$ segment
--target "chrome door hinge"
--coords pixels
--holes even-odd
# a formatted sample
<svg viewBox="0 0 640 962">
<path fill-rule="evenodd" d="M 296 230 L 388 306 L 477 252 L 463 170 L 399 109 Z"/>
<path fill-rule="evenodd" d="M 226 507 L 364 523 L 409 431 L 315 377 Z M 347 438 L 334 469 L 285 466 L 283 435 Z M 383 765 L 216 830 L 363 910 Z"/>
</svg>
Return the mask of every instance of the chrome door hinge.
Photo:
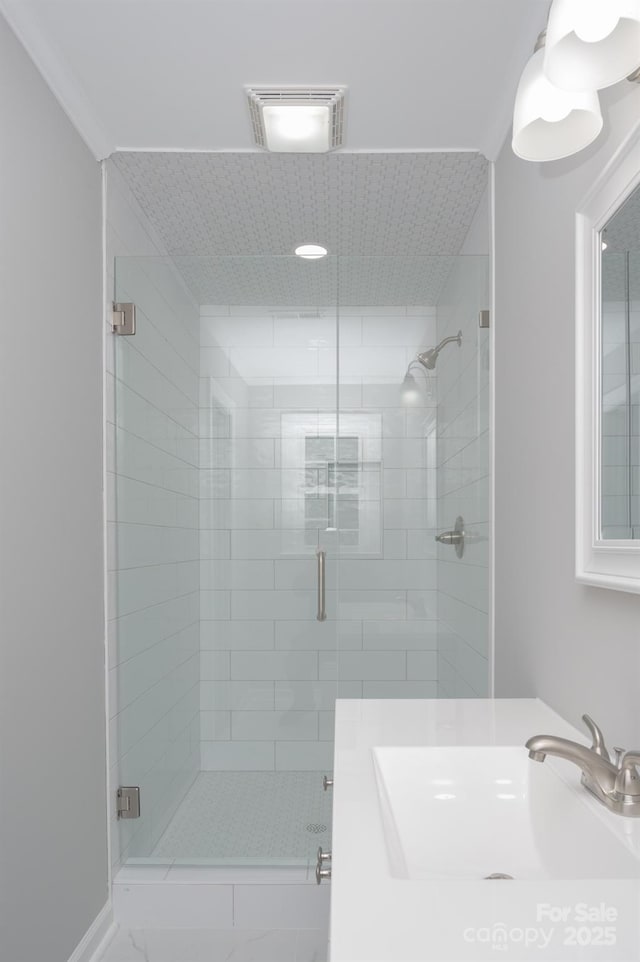
<svg viewBox="0 0 640 962">
<path fill-rule="evenodd" d="M 324 864 L 332 860 L 332 852 L 323 852 L 323 849 L 320 847 L 317 852 L 316 879 L 317 884 L 320 885 L 324 878 L 330 879 L 332 874 L 331 872 L 331 868 L 323 868 Z"/>
<path fill-rule="evenodd" d="M 481 310 L 479 313 L 479 327 L 482 329 L 486 329 L 490 327 L 490 310 Z"/>
<path fill-rule="evenodd" d="M 136 317 L 135 304 L 128 302 L 113 303 L 112 318 L 112 331 L 117 334 L 122 335 L 134 335 L 136 330 Z"/>
<path fill-rule="evenodd" d="M 120 786 L 117 791 L 117 814 L 118 818 L 129 819 L 140 818 L 140 790 L 138 786 L 130 786 L 124 787 Z"/>
</svg>

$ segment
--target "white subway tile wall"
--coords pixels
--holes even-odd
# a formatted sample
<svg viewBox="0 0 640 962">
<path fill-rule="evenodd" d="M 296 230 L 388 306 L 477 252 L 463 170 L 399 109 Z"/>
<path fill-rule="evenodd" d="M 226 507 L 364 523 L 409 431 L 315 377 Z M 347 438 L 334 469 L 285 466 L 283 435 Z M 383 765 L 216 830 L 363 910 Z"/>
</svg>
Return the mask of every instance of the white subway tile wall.
<svg viewBox="0 0 640 962">
<path fill-rule="evenodd" d="M 200 455 L 202 768 L 207 769 L 331 770 L 334 697 L 433 697 L 437 690 L 435 377 L 415 373 L 424 395 L 421 404 L 405 407 L 399 390 L 409 361 L 436 341 L 436 313 L 434 307 L 352 308 L 340 320 L 338 357 L 334 310 L 265 308 L 210 305 L 201 307 Z M 327 622 L 316 621 L 316 548 L 327 549 Z"/>
<path fill-rule="evenodd" d="M 439 544 L 437 552 L 438 657 L 437 684 L 439 697 L 486 697 L 489 692 L 488 627 L 489 581 L 489 405 L 490 349 L 489 330 L 479 328 L 479 311 L 489 308 L 487 257 L 466 255 L 457 261 L 437 307 L 437 340 L 462 332 L 462 344 L 445 347 L 438 359 L 437 517 L 439 530 L 452 530 L 458 516 L 464 517 L 466 536 L 464 558 L 457 559 L 453 547 Z M 431 666 L 420 652 L 412 653 L 418 669 L 428 674 Z"/>
<path fill-rule="evenodd" d="M 115 167 L 108 162 L 107 219 L 108 290 L 118 300 L 136 302 L 139 324 L 135 338 L 107 336 L 106 361 L 108 580 L 109 623 L 108 642 L 110 705 L 110 779 L 112 862 L 115 872 L 129 855 L 149 856 L 200 768 L 199 509 L 198 421 L 199 403 L 199 311 L 167 259 L 160 244 Z M 134 783 L 141 787 L 142 811 L 140 819 L 116 822 L 116 787 Z M 224 718 L 208 723 L 208 733 L 224 734 Z"/>
</svg>

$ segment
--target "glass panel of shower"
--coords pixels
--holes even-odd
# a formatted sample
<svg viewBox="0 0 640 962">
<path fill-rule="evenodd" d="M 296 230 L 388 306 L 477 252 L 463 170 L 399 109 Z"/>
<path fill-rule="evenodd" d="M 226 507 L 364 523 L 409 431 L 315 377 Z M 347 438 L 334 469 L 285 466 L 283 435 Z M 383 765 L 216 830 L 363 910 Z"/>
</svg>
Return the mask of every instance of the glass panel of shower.
<svg viewBox="0 0 640 962">
<path fill-rule="evenodd" d="M 350 453 L 339 466 L 335 496 L 339 505 L 337 532 L 323 535 L 327 545 L 335 541 L 338 561 L 338 674 L 341 697 L 378 698 L 486 697 L 490 690 L 489 637 L 489 376 L 489 264 L 486 255 L 424 258 L 364 257 L 339 259 L 338 425 L 341 444 Z M 464 538 L 458 545 L 438 542 L 435 537 L 459 527 Z"/>
<path fill-rule="evenodd" d="M 332 794 L 322 790 L 322 776 L 332 771 L 335 698 L 484 697 L 488 690 L 488 331 L 478 325 L 478 313 L 489 306 L 487 257 L 329 258 L 308 262 L 295 257 L 117 258 L 114 300 L 137 304 L 136 336 L 114 336 L 114 396 L 108 400 L 110 465 L 109 510 L 111 746 L 113 784 L 140 786 L 141 817 L 118 820 L 119 859 L 243 865 L 314 865 L 317 847 L 330 848 Z M 463 517 L 464 553 L 434 540 Z"/>
</svg>

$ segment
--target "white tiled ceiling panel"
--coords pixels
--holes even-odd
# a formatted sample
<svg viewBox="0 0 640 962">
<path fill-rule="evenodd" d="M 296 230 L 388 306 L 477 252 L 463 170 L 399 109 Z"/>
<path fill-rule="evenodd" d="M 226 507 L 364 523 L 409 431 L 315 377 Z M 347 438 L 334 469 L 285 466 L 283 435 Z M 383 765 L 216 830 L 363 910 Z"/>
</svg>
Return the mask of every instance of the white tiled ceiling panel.
<svg viewBox="0 0 640 962">
<path fill-rule="evenodd" d="M 303 155 L 240 153 L 196 154 L 123 152 L 113 158 L 199 303 L 304 305 L 349 304 L 434 304 L 449 273 L 452 257 L 458 255 L 487 182 L 488 164 L 480 154 L 471 152 Z M 308 262 L 292 256 L 295 248 L 302 243 L 320 243 L 340 259 Z"/>
</svg>

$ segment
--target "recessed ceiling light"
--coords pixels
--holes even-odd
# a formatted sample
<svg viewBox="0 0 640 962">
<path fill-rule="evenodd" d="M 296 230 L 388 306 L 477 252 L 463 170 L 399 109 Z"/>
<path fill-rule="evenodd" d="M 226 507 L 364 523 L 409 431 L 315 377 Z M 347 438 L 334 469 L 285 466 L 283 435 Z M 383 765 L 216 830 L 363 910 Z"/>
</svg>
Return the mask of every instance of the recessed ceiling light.
<svg viewBox="0 0 640 962">
<path fill-rule="evenodd" d="M 323 246 L 311 244 L 306 244 L 297 247 L 295 250 L 296 255 L 304 259 L 319 259 L 325 257 L 328 252 Z"/>
<path fill-rule="evenodd" d="M 255 142 L 259 146 L 275 152 L 326 152 L 342 145 L 345 88 L 340 86 L 323 87 L 246 87 Z"/>
</svg>

